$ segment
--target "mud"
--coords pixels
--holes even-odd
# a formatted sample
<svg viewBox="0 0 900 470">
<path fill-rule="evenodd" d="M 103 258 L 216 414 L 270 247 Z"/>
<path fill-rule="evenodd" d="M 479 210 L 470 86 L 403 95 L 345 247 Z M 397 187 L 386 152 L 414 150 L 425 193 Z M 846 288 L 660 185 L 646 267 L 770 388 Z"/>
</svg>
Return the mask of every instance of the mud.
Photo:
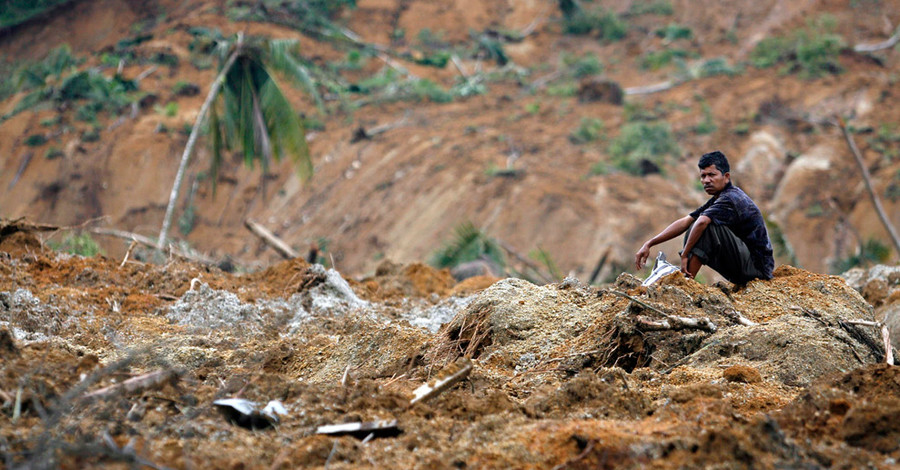
<svg viewBox="0 0 900 470">
<path fill-rule="evenodd" d="M 152 465 L 174 468 L 446 468 L 555 468 L 653 468 L 894 467 L 899 456 L 900 375 L 883 363 L 884 352 L 876 331 L 847 324 L 852 319 L 873 320 L 874 310 L 840 278 L 783 266 L 771 282 L 756 281 L 741 289 L 725 284 L 706 286 L 673 274 L 656 286 L 642 287 L 626 274 L 615 284 L 591 288 L 574 280 L 541 286 L 517 279 L 502 279 L 479 291 L 470 283 L 463 295 L 446 273 L 422 265 L 394 266 L 362 281 L 345 280 L 335 271 L 294 259 L 243 276 L 178 261 L 160 265 L 63 255 L 41 249 L 26 231 L 2 239 L 6 251 L 0 275 L 0 440 L 7 468 L 98 468 Z M 211 403 L 225 397 L 242 397 L 261 403 L 279 399 L 289 412 L 275 428 L 252 431 L 231 424 Z M 413 390 L 461 356 L 474 361 L 472 374 L 435 398 L 409 406 Z M 370 439 L 316 435 L 321 424 L 398 419 L 399 436 Z M 639 319 L 668 315 L 709 319 L 716 330 L 648 330 Z M 125 389 L 126 381 L 162 371 L 165 379 Z M 736 309 L 757 325 L 738 325 L 721 312 Z"/>
</svg>

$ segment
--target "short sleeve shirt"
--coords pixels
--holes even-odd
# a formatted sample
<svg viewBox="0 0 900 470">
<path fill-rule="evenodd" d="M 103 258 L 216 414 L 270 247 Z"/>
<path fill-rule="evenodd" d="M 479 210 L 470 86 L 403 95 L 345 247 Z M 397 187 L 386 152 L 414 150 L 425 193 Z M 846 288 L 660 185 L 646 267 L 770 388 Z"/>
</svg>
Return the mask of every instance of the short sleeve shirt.
<svg viewBox="0 0 900 470">
<path fill-rule="evenodd" d="M 689 215 L 696 220 L 701 214 L 709 217 L 713 223 L 726 226 L 747 245 L 756 268 L 765 275 L 767 279 L 771 279 L 774 267 L 773 251 L 761 212 L 754 202 L 739 188 L 729 182 L 719 194 L 711 198 L 702 206 Z"/>
</svg>

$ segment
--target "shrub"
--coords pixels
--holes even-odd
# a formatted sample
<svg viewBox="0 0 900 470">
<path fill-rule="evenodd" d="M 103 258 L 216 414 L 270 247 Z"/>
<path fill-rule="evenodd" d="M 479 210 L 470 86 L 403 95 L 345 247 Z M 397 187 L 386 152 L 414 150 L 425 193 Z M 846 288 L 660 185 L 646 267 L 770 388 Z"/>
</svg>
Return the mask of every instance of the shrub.
<svg viewBox="0 0 900 470">
<path fill-rule="evenodd" d="M 420 79 L 413 82 L 412 90 L 413 96 L 420 100 L 427 99 L 436 103 L 447 103 L 453 101 L 453 95 L 439 85 L 432 81 L 427 79 Z"/>
<path fill-rule="evenodd" d="M 64 155 L 62 151 L 58 148 L 56 147 L 51 147 L 46 151 L 45 155 L 45 159 L 55 159 L 63 156 Z"/>
<path fill-rule="evenodd" d="M 102 253 L 102 250 L 90 234 L 81 232 L 81 233 L 70 234 L 64 238 L 62 242 L 57 244 L 52 242 L 47 243 L 52 249 L 86 257 L 91 257 Z"/>
<path fill-rule="evenodd" d="M 179 107 L 177 102 L 173 101 L 169 101 L 165 106 L 154 105 L 154 110 L 159 114 L 169 117 L 173 117 L 177 115 Z"/>
<path fill-rule="evenodd" d="M 581 119 L 579 126 L 571 133 L 569 137 L 570 141 L 576 144 L 582 144 L 594 141 L 601 137 L 604 129 L 604 124 L 602 120 L 595 118 L 588 118 L 586 117 Z"/>
<path fill-rule="evenodd" d="M 645 1 L 633 2 L 629 10 L 629 15 L 643 15 L 647 14 L 666 15 L 672 15 L 674 12 L 674 8 L 672 4 L 669 0 L 656 0 L 654 1 Z"/>
<path fill-rule="evenodd" d="M 603 66 L 598 57 L 592 53 L 587 53 L 579 57 L 576 57 L 567 55 L 563 57 L 563 63 L 572 71 L 572 75 L 577 78 L 581 78 L 586 76 L 599 74 L 603 71 Z"/>
<path fill-rule="evenodd" d="M 506 265 L 503 252 L 498 242 L 476 227 L 470 222 L 466 222 L 457 226 L 454 230 L 453 239 L 433 255 L 431 262 L 433 266 L 440 268 L 451 268 L 465 262 L 486 258 L 501 267 Z"/>
<path fill-rule="evenodd" d="M 887 262 L 891 254 L 891 250 L 889 246 L 878 240 L 870 238 L 865 242 L 859 245 L 855 253 L 844 258 L 839 258 L 832 263 L 832 273 L 837 274 L 845 272 L 854 267 L 866 267 L 875 264 Z"/>
<path fill-rule="evenodd" d="M 673 23 L 671 23 L 665 27 L 657 29 L 655 34 L 666 42 L 670 42 L 681 39 L 689 40 L 693 38 L 693 34 L 691 28 Z"/>
<path fill-rule="evenodd" d="M 0 10 L 0 30 L 23 23 L 66 1 L 67 0 L 6 0 Z"/>
<path fill-rule="evenodd" d="M 43 145 L 47 142 L 47 138 L 42 134 L 32 134 L 27 137 L 24 142 L 28 146 L 35 147 Z"/>
<path fill-rule="evenodd" d="M 694 127 L 694 132 L 700 135 L 704 135 L 709 134 L 715 131 L 717 127 L 714 122 L 712 112 L 710 106 L 704 100 L 701 104 L 703 115 L 703 120 Z"/>
<path fill-rule="evenodd" d="M 627 23 L 614 13 L 600 9 L 588 11 L 583 9 L 579 9 L 566 17 L 563 24 L 564 33 L 576 35 L 587 35 L 596 31 L 600 39 L 608 41 L 616 41 L 625 37 L 627 33 L 628 27 Z"/>
<path fill-rule="evenodd" d="M 664 122 L 633 122 L 623 126 L 621 133 L 610 145 L 609 152 L 613 158 L 613 164 L 621 170 L 631 174 L 639 175 L 648 174 L 653 167 L 660 168 L 667 155 L 676 156 L 680 150 L 668 124 Z"/>
<path fill-rule="evenodd" d="M 676 48 L 674 49 L 665 49 L 658 51 L 650 52 L 641 57 L 639 61 L 639 64 L 641 68 L 649 70 L 657 70 L 672 63 L 676 59 L 684 59 L 698 56 L 695 52 L 688 51 L 683 49 Z"/>
<path fill-rule="evenodd" d="M 842 68 L 839 63 L 839 54 L 846 44 L 843 38 L 839 35 L 831 32 L 835 25 L 834 18 L 824 14 L 816 20 L 808 23 L 806 28 L 796 31 L 788 37 L 779 37 L 767 38 L 759 42 L 751 53 L 750 60 L 752 64 L 758 68 L 767 68 L 780 63 L 784 64 L 782 71 L 786 73 L 796 73 L 803 78 L 810 79 L 815 78 L 828 74 L 836 74 L 841 72 Z"/>
</svg>

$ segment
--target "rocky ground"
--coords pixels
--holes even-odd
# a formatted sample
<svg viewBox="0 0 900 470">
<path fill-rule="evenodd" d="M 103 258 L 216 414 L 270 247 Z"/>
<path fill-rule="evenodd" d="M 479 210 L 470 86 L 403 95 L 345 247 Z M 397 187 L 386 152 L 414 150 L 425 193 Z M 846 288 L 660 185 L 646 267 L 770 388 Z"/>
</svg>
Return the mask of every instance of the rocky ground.
<svg viewBox="0 0 900 470">
<path fill-rule="evenodd" d="M 383 263 L 374 276 L 354 281 L 323 267 L 292 259 L 251 274 L 236 275 L 173 258 L 163 266 L 103 257 L 84 258 L 45 250 L 27 225 L 5 223 L 0 248 L 0 442 L 5 468 L 375 468 L 895 468 L 900 454 L 900 372 L 887 364 L 879 330 L 852 321 L 874 321 L 878 312 L 842 278 L 781 266 L 773 280 L 736 288 L 726 283 L 703 285 L 675 274 L 648 288 L 626 273 L 611 284 L 591 288 L 574 279 L 540 286 L 519 279 L 473 278 L 457 284 L 449 274 L 426 266 Z M 240 427 L 212 402 L 226 398 L 244 398 L 262 405 L 276 399 L 286 408 L 276 425 L 262 429 Z M 321 425 L 396 419 L 393 431 L 337 436 L 316 433 Z M 471 372 L 444 392 L 410 405 L 417 389 L 471 365 Z M 881 305 L 896 304 L 897 279 L 887 277 Z M 863 288 L 879 275 L 872 269 L 851 281 Z"/>
</svg>

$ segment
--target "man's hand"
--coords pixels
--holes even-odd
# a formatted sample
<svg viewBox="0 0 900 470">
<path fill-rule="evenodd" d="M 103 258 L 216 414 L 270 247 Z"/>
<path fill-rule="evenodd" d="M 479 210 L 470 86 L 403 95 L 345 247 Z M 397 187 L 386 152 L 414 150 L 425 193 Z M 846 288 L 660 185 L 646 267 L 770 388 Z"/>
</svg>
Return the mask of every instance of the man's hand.
<svg viewBox="0 0 900 470">
<path fill-rule="evenodd" d="M 649 256 L 650 250 L 649 245 L 645 243 L 638 251 L 635 256 L 635 266 L 637 270 L 642 270 Z"/>
<path fill-rule="evenodd" d="M 689 271 L 688 268 L 689 262 L 689 258 L 685 256 L 682 255 L 681 260 L 681 265 L 680 269 L 683 274 L 684 274 L 686 278 L 690 279 L 692 276 Z"/>
</svg>

